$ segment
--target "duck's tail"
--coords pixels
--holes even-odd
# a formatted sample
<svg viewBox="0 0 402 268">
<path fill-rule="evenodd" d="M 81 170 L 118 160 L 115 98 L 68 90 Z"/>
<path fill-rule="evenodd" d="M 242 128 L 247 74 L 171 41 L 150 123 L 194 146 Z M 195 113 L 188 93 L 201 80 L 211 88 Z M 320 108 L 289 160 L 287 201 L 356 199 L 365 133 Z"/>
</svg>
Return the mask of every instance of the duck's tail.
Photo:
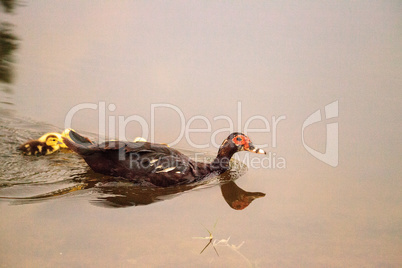
<svg viewBox="0 0 402 268">
<path fill-rule="evenodd" d="M 80 135 L 76 132 L 74 130 L 70 129 L 65 135 L 67 137 L 62 137 L 64 142 L 68 147 L 68 148 L 77 153 L 81 155 L 83 154 L 87 154 L 91 151 L 89 147 L 94 143 L 89 139 Z"/>
</svg>

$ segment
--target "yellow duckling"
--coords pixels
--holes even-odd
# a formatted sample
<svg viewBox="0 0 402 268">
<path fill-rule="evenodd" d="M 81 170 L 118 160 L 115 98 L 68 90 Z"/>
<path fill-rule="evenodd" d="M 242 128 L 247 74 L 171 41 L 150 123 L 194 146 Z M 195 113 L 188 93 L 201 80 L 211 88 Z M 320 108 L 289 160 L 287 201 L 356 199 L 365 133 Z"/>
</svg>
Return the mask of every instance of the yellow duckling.
<svg viewBox="0 0 402 268">
<path fill-rule="evenodd" d="M 52 133 L 47 133 L 41 136 L 38 140 L 38 141 L 42 142 L 46 142 L 47 138 L 50 136 L 55 136 L 59 139 L 58 140 L 61 144 L 60 143 L 60 148 L 68 148 L 64 143 L 62 138 L 64 131 L 62 134 L 54 132 L 50 132 Z"/>
<path fill-rule="evenodd" d="M 24 155 L 33 155 L 37 156 L 42 155 L 48 155 L 53 153 L 59 150 L 61 142 L 60 143 L 59 139 L 57 135 L 48 135 L 45 141 L 46 142 L 44 142 L 37 140 L 32 140 L 27 142 L 23 144 L 19 147 L 19 151 L 20 149 Z"/>
<path fill-rule="evenodd" d="M 42 142 L 45 142 L 48 136 L 52 135 L 56 136 L 61 144 L 60 143 L 60 148 L 67 149 L 69 148 L 64 144 L 62 137 L 70 138 L 69 136 L 69 132 L 73 129 L 66 129 L 60 134 L 55 132 L 47 133 L 41 136 L 38 140 Z M 86 138 L 88 141 L 92 143 L 93 142 Z"/>
</svg>

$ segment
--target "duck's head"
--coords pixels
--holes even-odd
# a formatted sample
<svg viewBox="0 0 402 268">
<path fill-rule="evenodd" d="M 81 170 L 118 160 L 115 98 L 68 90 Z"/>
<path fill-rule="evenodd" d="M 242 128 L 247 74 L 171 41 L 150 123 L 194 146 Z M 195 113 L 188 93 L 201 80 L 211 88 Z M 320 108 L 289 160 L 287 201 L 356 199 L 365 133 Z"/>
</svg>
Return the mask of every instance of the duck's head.
<svg viewBox="0 0 402 268">
<path fill-rule="evenodd" d="M 64 144 L 59 140 L 58 136 L 54 135 L 48 135 L 46 139 L 46 145 L 56 148 L 60 146 L 62 144 Z"/>
<path fill-rule="evenodd" d="M 263 150 L 255 147 L 248 136 L 242 133 L 238 132 L 233 132 L 235 133 L 230 134 L 227 139 L 225 139 L 220 147 L 218 154 L 218 157 L 226 157 L 230 158 L 234 153 L 241 151 L 247 151 L 260 154 L 265 154 L 267 153 Z"/>
</svg>

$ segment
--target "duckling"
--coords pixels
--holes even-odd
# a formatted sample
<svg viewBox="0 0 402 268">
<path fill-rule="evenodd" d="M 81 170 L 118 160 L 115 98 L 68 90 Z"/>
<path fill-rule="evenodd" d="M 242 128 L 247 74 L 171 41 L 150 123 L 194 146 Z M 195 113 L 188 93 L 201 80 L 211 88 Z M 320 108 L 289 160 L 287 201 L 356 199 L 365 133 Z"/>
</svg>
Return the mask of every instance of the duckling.
<svg viewBox="0 0 402 268">
<path fill-rule="evenodd" d="M 48 135 L 45 142 L 44 142 L 37 140 L 32 140 L 25 143 L 21 145 L 18 149 L 21 150 L 24 155 L 33 155 L 37 156 L 42 155 L 48 155 L 53 153 L 59 150 L 61 142 L 60 142 L 58 137 L 55 135 Z"/>
<path fill-rule="evenodd" d="M 64 131 L 61 135 L 60 133 L 53 132 L 49 133 L 47 133 L 41 136 L 38 140 L 38 141 L 42 142 L 46 142 L 47 138 L 52 135 L 52 136 L 56 136 L 58 139 L 58 140 L 61 144 L 60 143 L 60 148 L 63 148 L 68 149 L 68 148 L 64 143 L 62 139 L 63 136 L 65 137 L 67 137 L 62 134 L 64 133 Z"/>
</svg>

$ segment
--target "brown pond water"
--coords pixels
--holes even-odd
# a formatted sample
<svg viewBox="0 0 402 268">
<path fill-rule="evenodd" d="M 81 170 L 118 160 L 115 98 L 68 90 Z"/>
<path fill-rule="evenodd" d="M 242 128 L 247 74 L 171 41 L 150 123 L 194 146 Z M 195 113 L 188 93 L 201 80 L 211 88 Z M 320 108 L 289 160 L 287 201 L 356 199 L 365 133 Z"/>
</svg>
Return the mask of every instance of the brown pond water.
<svg viewBox="0 0 402 268">
<path fill-rule="evenodd" d="M 192 2 L 136 1 L 132 3 L 67 1 L 54 3 L 35 1 L 15 3 L 11 10 L 1 9 L 2 31 L 12 35 L 2 35 L 0 102 L 0 267 L 183 267 L 191 265 L 199 267 L 402 267 L 402 111 L 402 5 L 397 1 L 364 1 L 328 3 L 283 1 L 277 2 Z M 237 130 L 247 132 L 252 141 L 268 152 L 265 156 L 241 152 L 233 162 L 231 171 L 201 184 L 163 189 L 143 187 L 92 172 L 81 158 L 67 150 L 45 157 L 25 157 L 15 150 L 19 144 L 50 131 L 61 131 L 66 127 L 71 127 L 97 141 L 109 138 L 132 140 L 139 135 L 157 142 L 167 143 L 196 159 L 212 159 L 229 132 Z"/>
</svg>

